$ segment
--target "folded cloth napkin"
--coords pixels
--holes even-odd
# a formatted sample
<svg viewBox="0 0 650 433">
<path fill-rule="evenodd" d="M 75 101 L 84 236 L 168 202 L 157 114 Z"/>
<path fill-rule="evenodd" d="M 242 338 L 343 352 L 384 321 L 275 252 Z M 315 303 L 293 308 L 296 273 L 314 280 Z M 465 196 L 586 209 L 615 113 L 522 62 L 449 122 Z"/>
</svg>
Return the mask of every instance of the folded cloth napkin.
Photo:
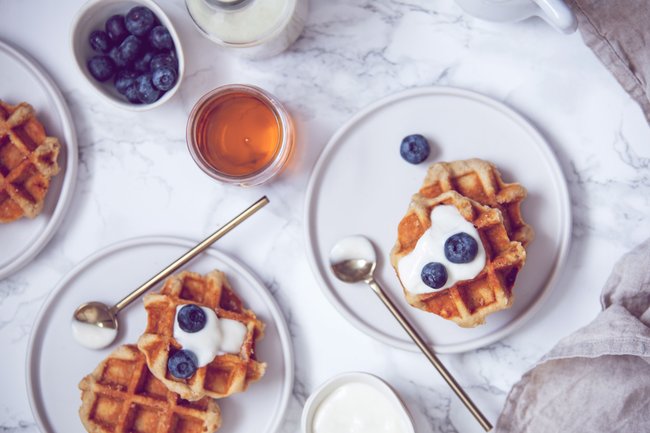
<svg viewBox="0 0 650 433">
<path fill-rule="evenodd" d="M 585 42 L 613 74 L 626 91 L 639 103 L 649 123 L 650 121 L 650 50 L 647 45 L 650 40 L 650 0 L 628 0 L 622 1 L 606 0 L 570 0 L 570 4 L 578 18 L 578 26 Z"/>
<path fill-rule="evenodd" d="M 600 296 L 603 310 L 592 323 L 559 342 L 534 368 L 527 372 L 511 391 L 495 428 L 496 433 L 591 433 L 606 432 L 645 433 L 650 431 L 650 239 L 619 259 Z"/>
</svg>

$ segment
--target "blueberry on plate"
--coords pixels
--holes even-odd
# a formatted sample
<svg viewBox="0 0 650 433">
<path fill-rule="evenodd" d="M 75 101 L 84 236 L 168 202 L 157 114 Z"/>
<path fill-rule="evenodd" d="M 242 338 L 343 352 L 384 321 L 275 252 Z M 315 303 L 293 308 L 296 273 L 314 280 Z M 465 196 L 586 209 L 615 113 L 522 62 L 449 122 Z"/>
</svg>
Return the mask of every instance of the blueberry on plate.
<svg viewBox="0 0 650 433">
<path fill-rule="evenodd" d="M 126 95 L 127 88 L 131 86 L 135 87 L 135 82 L 138 75 L 135 71 L 127 70 L 128 69 L 123 69 L 118 71 L 115 75 L 114 84 L 115 89 L 122 95 Z"/>
<path fill-rule="evenodd" d="M 157 69 L 152 72 L 152 81 L 154 86 L 160 90 L 165 91 L 169 90 L 173 87 L 176 82 L 177 78 L 177 74 L 175 70 L 169 66 L 165 66 Z"/>
<path fill-rule="evenodd" d="M 107 55 L 95 55 L 87 62 L 87 66 L 88 70 L 92 77 L 101 82 L 107 81 L 109 79 L 115 74 L 116 68 L 115 62 Z"/>
<path fill-rule="evenodd" d="M 130 35 L 125 38 L 123 42 L 119 45 L 118 50 L 119 55 L 127 65 L 131 64 L 138 59 L 142 52 L 145 47 L 143 41 L 134 35 Z"/>
<path fill-rule="evenodd" d="M 464 232 L 460 232 L 451 236 L 445 241 L 444 248 L 444 252 L 446 257 L 450 262 L 458 264 L 468 263 L 475 259 L 478 252 L 478 243 L 472 236 Z"/>
<path fill-rule="evenodd" d="M 421 272 L 421 278 L 424 283 L 429 287 L 436 289 L 441 288 L 446 283 L 448 278 L 447 271 L 445 266 L 438 262 L 431 262 L 426 264 L 423 268 Z"/>
<path fill-rule="evenodd" d="M 184 331 L 190 333 L 194 333 L 199 331 L 204 328 L 207 321 L 206 313 L 197 305 L 190 304 L 182 307 L 178 312 L 177 318 L 180 328 Z"/>
<path fill-rule="evenodd" d="M 144 36 L 154 27 L 156 19 L 154 13 L 149 8 L 142 6 L 135 6 L 126 15 L 125 20 L 125 24 L 128 31 L 132 34 L 138 36 Z"/>
<path fill-rule="evenodd" d="M 151 73 L 142 74 L 136 78 L 136 87 L 139 99 L 143 103 L 147 104 L 155 102 L 161 96 L 161 92 L 153 86 Z"/>
<path fill-rule="evenodd" d="M 126 27 L 125 22 L 124 16 L 119 14 L 111 16 L 106 22 L 105 25 L 106 34 L 107 33 L 114 45 L 118 45 L 127 37 L 129 33 Z"/>
<path fill-rule="evenodd" d="M 198 361 L 195 355 L 191 351 L 183 350 L 179 350 L 169 357 L 167 367 L 170 374 L 179 379 L 187 379 L 194 375 L 198 366 Z"/>
<path fill-rule="evenodd" d="M 419 134 L 414 134 L 405 137 L 401 142 L 400 153 L 403 159 L 412 164 L 418 164 L 427 159 L 430 153 L 430 147 L 425 137 Z"/>
<path fill-rule="evenodd" d="M 137 88 L 137 84 L 134 82 L 126 88 L 125 91 L 124 95 L 130 103 L 135 104 L 141 104 L 141 101 L 138 94 Z"/>
<path fill-rule="evenodd" d="M 148 72 L 150 71 L 150 65 L 151 61 L 155 55 L 155 53 L 151 51 L 148 51 L 135 61 L 133 65 L 133 69 L 141 73 Z"/>
<path fill-rule="evenodd" d="M 177 70 L 177 62 L 170 52 L 162 53 L 155 55 L 151 61 L 150 66 L 152 71 L 159 69 L 163 67 L 171 67 Z"/>
<path fill-rule="evenodd" d="M 90 33 L 89 38 L 89 43 L 92 49 L 98 52 L 107 53 L 111 49 L 113 45 L 111 40 L 106 32 L 99 30 L 97 30 Z"/>
</svg>

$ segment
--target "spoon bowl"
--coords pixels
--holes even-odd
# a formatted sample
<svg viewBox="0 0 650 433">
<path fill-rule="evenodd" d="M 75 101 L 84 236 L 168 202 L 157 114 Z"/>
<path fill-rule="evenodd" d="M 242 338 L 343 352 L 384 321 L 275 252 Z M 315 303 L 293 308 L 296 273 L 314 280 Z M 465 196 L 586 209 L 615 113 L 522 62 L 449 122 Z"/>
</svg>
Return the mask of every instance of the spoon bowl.
<svg viewBox="0 0 650 433">
<path fill-rule="evenodd" d="M 372 280 L 376 264 L 376 262 L 372 262 L 364 259 L 347 259 L 342 261 L 334 263 L 331 263 L 331 267 L 336 277 L 345 282 L 352 283 Z"/>
<path fill-rule="evenodd" d="M 89 302 L 79 306 L 75 311 L 73 315 L 73 319 L 79 322 L 100 327 L 100 328 L 113 329 L 117 330 L 118 326 L 117 316 L 110 307 L 100 302 Z"/>
</svg>

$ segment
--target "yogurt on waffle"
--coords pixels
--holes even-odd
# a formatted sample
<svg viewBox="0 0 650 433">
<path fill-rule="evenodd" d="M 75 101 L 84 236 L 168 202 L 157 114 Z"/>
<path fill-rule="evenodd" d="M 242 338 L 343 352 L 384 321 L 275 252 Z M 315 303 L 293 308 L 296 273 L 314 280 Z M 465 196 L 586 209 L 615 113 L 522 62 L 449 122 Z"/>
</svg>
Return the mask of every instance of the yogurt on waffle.
<svg viewBox="0 0 650 433">
<path fill-rule="evenodd" d="M 203 306 L 199 306 L 205 314 L 206 318 L 206 322 L 202 329 L 196 332 L 187 332 L 180 328 L 178 317 L 178 312 L 184 305 L 177 305 L 174 323 L 173 335 L 177 342 L 181 345 L 183 350 L 192 352 L 198 360 L 197 367 L 202 367 L 213 361 L 216 356 L 226 353 L 239 353 L 247 332 L 246 326 L 242 323 L 235 320 L 224 318 L 218 318 L 214 310 Z"/>
<path fill-rule="evenodd" d="M 430 215 L 431 227 L 425 231 L 418 241 L 413 251 L 401 259 L 398 264 L 399 277 L 406 290 L 413 294 L 422 294 L 431 293 L 451 287 L 460 281 L 473 279 L 482 271 L 486 262 L 486 254 L 479 234 L 473 224 L 467 221 L 454 205 L 440 205 L 433 208 Z M 453 235 L 464 232 L 476 240 L 478 247 L 476 257 L 468 263 L 453 263 L 446 258 L 445 251 L 445 242 Z M 446 270 L 447 280 L 441 287 L 433 288 L 424 283 L 422 276 L 422 271 L 425 265 L 434 262 L 442 264 Z"/>
</svg>

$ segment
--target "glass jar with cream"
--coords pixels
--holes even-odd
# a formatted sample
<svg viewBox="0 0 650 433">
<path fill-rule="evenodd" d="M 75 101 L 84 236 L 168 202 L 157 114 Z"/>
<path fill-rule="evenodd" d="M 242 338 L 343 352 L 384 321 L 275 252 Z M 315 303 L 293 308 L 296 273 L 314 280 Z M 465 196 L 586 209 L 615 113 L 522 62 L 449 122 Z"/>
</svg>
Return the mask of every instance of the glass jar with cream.
<svg viewBox="0 0 650 433">
<path fill-rule="evenodd" d="M 305 24 L 307 13 L 307 0 L 186 0 L 186 7 L 192 19 L 201 32 L 211 40 L 222 46 L 234 49 L 238 53 L 250 58 L 260 58 L 273 56 L 285 50 L 298 38 Z"/>
</svg>

